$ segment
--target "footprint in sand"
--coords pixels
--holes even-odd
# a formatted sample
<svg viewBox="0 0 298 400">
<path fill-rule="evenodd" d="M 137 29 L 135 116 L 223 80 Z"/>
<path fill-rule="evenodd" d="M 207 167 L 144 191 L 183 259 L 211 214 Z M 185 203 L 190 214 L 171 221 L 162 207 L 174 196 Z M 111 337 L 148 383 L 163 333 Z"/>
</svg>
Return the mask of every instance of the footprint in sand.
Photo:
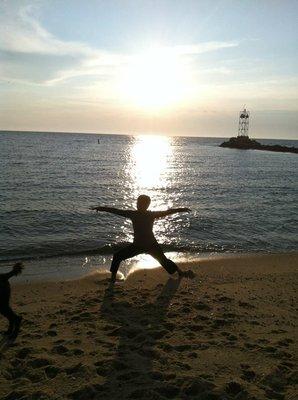
<svg viewBox="0 0 298 400">
<path fill-rule="evenodd" d="M 59 339 L 55 341 L 54 342 L 55 346 L 56 345 L 60 344 L 65 343 L 65 340 L 63 339 Z"/>
<path fill-rule="evenodd" d="M 174 385 L 166 384 L 168 385 L 163 385 L 158 388 L 155 389 L 155 391 L 166 398 L 170 398 L 171 399 L 176 397 L 179 393 L 179 387 L 178 387 Z"/>
<path fill-rule="evenodd" d="M 277 368 L 276 368 L 262 379 L 261 383 L 264 385 L 264 391 L 265 389 L 267 395 L 272 397 L 278 399 L 284 398 L 283 392 L 288 384 L 287 378 L 285 373 L 281 370 Z"/>
<path fill-rule="evenodd" d="M 27 365 L 34 369 L 38 369 L 49 365 L 53 363 L 49 360 L 45 358 L 36 358 L 27 362 Z"/>
<path fill-rule="evenodd" d="M 247 309 L 254 309 L 255 307 L 255 306 L 249 303 L 241 301 L 239 301 L 238 304 L 239 306 Z"/>
<path fill-rule="evenodd" d="M 279 346 L 288 347 L 289 347 L 290 344 L 294 342 L 292 341 L 294 340 L 287 338 L 284 339 L 277 342 L 277 343 Z"/>
<path fill-rule="evenodd" d="M 210 318 L 204 315 L 197 315 L 194 319 L 195 322 L 204 321 L 208 321 L 209 319 Z"/>
<path fill-rule="evenodd" d="M 74 376 L 80 376 L 85 377 L 89 375 L 90 369 L 90 368 L 86 366 L 81 363 L 79 363 L 69 367 L 65 368 L 64 371 L 67 375 Z"/>
<path fill-rule="evenodd" d="M 96 370 L 97 375 L 104 377 L 105 377 L 110 373 L 112 366 L 112 361 L 111 361 L 103 366 L 101 362 L 99 362 L 97 367 Z M 96 362 L 95 365 L 97 364 Z"/>
<path fill-rule="evenodd" d="M 249 365 L 243 364 L 241 364 L 242 374 L 241 378 L 244 380 L 251 382 L 252 381 L 256 378 L 256 376 L 255 372 L 251 369 Z"/>
<path fill-rule="evenodd" d="M 194 332 L 202 331 L 204 328 L 204 326 L 195 324 L 190 325 L 186 326 L 186 329 L 188 329 Z"/>
<path fill-rule="evenodd" d="M 29 373 L 28 375 L 27 373 L 27 378 L 33 383 L 40 383 L 44 377 L 43 370 L 37 370 L 37 372 L 34 371 Z"/>
<path fill-rule="evenodd" d="M 122 373 L 121 373 L 117 375 L 117 379 L 121 381 L 128 381 L 133 379 L 134 377 L 135 379 L 136 373 L 134 371 L 128 372 L 130 371 Z"/>
<path fill-rule="evenodd" d="M 78 356 L 80 356 L 84 354 L 84 351 L 83 350 L 79 348 L 76 348 L 72 350 L 73 355 Z"/>
<path fill-rule="evenodd" d="M 58 354 L 61 355 L 69 355 L 69 349 L 65 346 L 61 345 L 57 345 L 52 348 L 52 353 Z"/>
<path fill-rule="evenodd" d="M 229 303 L 233 301 L 233 299 L 229 297 L 225 296 L 220 296 L 216 295 L 215 297 L 217 297 L 218 301 L 223 302 L 227 302 Z"/>
<path fill-rule="evenodd" d="M 198 302 L 195 306 L 195 307 L 197 310 L 201 310 L 210 311 L 211 309 L 211 307 L 207 304 L 202 302 Z"/>
<path fill-rule="evenodd" d="M 239 393 L 243 391 L 243 388 L 241 384 L 237 382 L 233 381 L 232 381 L 228 383 L 227 384 L 225 388 L 226 393 L 231 394 L 229 395 L 234 395 L 234 396 L 239 394 Z"/>
<path fill-rule="evenodd" d="M 23 348 L 16 353 L 16 358 L 21 359 L 25 359 L 29 354 L 33 352 L 33 348 L 31 347 L 25 347 Z"/>
<path fill-rule="evenodd" d="M 210 391 L 214 388 L 214 384 L 208 380 L 207 380 L 203 378 L 185 378 L 183 383 L 182 381 L 183 390 L 182 388 L 183 394 L 187 396 L 186 398 L 192 398 L 190 397 L 196 398 L 198 398 L 193 396 L 199 396 L 204 393 L 207 395 L 201 398 L 203 398 L 209 399 L 208 392 Z"/>
<path fill-rule="evenodd" d="M 57 336 L 57 332 L 54 330 L 48 330 L 47 333 L 47 335 L 53 337 Z"/>
<path fill-rule="evenodd" d="M 221 327 L 227 325 L 229 325 L 231 322 L 229 320 L 221 319 L 217 318 L 219 319 L 215 319 L 213 322 L 213 327 L 216 328 Z"/>
<path fill-rule="evenodd" d="M 45 371 L 45 373 L 48 379 L 52 379 L 56 377 L 61 371 L 60 368 L 50 365 L 51 366 L 47 366 L 44 371 Z"/>
<path fill-rule="evenodd" d="M 75 400 L 87 400 L 85 399 L 91 400 L 98 396 L 98 395 L 103 389 L 102 385 L 98 384 L 93 384 L 95 385 L 88 385 L 70 394 L 69 394 L 68 398 Z"/>
<path fill-rule="evenodd" d="M 194 358 L 198 358 L 198 354 L 194 352 L 192 352 L 188 354 L 188 357 L 194 359 Z"/>
<path fill-rule="evenodd" d="M 174 347 L 174 350 L 181 352 L 183 352 L 187 350 L 191 350 L 192 349 L 192 345 L 190 344 L 181 344 L 179 345 Z"/>
</svg>

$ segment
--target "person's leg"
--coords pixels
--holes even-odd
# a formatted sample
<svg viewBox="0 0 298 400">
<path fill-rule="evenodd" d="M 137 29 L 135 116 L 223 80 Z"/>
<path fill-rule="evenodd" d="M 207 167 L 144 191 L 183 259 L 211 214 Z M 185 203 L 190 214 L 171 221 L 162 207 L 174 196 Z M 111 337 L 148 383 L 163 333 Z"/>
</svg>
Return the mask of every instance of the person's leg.
<svg viewBox="0 0 298 400">
<path fill-rule="evenodd" d="M 5 302 L 4 304 L 1 304 L 0 309 L 0 314 L 2 314 L 8 320 L 9 324 L 8 330 L 6 332 L 7 335 L 12 335 L 16 328 L 17 327 L 19 331 L 19 326 L 22 318 L 15 314 L 9 305 L 10 304 Z"/>
<path fill-rule="evenodd" d="M 179 267 L 171 260 L 166 257 L 161 248 L 159 245 L 157 245 L 151 248 L 148 252 L 151 256 L 157 260 L 160 264 L 169 274 L 173 274 L 180 271 Z"/>
<path fill-rule="evenodd" d="M 140 249 L 139 249 L 134 245 L 132 244 L 120 250 L 114 254 L 113 259 L 111 265 L 110 271 L 112 274 L 111 280 L 114 281 L 116 280 L 116 276 L 121 262 L 129 258 L 131 258 L 139 254 L 140 254 Z"/>
<path fill-rule="evenodd" d="M 16 339 L 19 333 L 21 325 L 22 319 L 22 317 L 17 315 L 16 315 L 16 319 L 14 324 L 14 328 L 12 334 L 11 333 L 10 338 L 15 339 Z"/>
<path fill-rule="evenodd" d="M 190 270 L 186 271 L 182 271 L 174 262 L 166 257 L 161 248 L 159 245 L 152 247 L 148 253 L 160 263 L 163 268 L 170 274 L 174 274 L 176 272 L 178 273 L 179 277 L 183 278 L 182 277 L 192 278 L 196 275 Z"/>
</svg>

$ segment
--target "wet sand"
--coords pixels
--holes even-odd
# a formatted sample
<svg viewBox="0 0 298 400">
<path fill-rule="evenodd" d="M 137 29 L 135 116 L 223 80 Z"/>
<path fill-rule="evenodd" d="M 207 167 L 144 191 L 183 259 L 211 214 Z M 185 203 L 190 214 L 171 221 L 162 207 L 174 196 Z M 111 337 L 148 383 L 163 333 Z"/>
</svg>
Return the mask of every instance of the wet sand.
<svg viewBox="0 0 298 400">
<path fill-rule="evenodd" d="M 14 344 L 2 341 L 0 351 L 0 398 L 5 400 L 32 399 L 87 399 L 161 399 L 222 399 L 297 399 L 298 388 L 297 357 L 297 288 L 298 254 L 283 255 L 251 255 L 202 261 L 198 263 L 180 264 L 183 269 L 190 268 L 198 275 L 192 280 L 171 278 L 161 269 L 143 270 L 131 274 L 125 282 L 110 286 L 106 274 L 97 274 L 75 281 L 16 284 L 17 278 L 13 280 L 13 307 L 25 318 L 21 332 Z M 6 327 L 6 322 L 1 317 L 0 328 L 2 332 Z"/>
</svg>

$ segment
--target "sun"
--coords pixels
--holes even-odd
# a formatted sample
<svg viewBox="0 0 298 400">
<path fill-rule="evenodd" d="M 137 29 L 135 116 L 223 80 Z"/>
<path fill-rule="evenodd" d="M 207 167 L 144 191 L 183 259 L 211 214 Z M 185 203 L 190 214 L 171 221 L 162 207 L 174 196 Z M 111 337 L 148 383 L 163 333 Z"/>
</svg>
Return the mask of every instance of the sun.
<svg viewBox="0 0 298 400">
<path fill-rule="evenodd" d="M 126 67 L 121 78 L 120 89 L 124 101 L 124 99 L 135 106 L 147 111 L 157 110 L 168 107 L 183 101 L 186 97 L 189 84 L 190 75 L 187 66 L 178 54 L 166 48 L 155 48 L 132 58 Z"/>
</svg>

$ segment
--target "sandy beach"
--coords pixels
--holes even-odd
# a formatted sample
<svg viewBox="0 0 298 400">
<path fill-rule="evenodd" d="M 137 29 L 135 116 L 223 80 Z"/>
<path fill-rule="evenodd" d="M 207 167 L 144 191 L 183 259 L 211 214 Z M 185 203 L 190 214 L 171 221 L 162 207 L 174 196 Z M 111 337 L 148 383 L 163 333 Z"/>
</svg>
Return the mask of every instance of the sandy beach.
<svg viewBox="0 0 298 400">
<path fill-rule="evenodd" d="M 193 280 L 171 278 L 162 268 L 133 272 L 124 282 L 111 286 L 105 274 L 94 274 L 80 280 L 23 284 L 17 284 L 17 279 L 12 279 L 13 307 L 24 319 L 20 335 L 13 344 L 2 340 L 0 358 L 0 398 L 4 400 L 33 399 L 73 399 L 77 400 L 106 399 L 256 399 L 282 399 L 293 400 L 298 398 L 297 345 L 297 290 L 298 253 L 292 254 L 248 255 L 215 258 L 189 264 L 180 264 L 183 269 L 190 268 L 197 274 Z M 0 318 L 0 331 L 6 329 L 6 321 Z"/>
</svg>

